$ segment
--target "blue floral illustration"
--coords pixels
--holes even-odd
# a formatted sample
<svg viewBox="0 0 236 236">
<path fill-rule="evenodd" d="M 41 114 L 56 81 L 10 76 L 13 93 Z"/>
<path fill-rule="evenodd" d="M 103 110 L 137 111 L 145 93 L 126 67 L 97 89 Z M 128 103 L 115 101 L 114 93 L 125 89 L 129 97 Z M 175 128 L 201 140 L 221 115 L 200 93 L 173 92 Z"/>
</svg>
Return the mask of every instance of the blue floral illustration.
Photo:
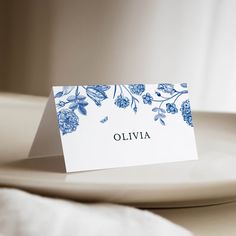
<svg viewBox="0 0 236 236">
<path fill-rule="evenodd" d="M 160 120 L 159 121 L 161 125 L 165 125 L 164 118 L 166 118 L 166 114 L 165 116 L 166 111 L 162 108 L 158 107 L 154 107 L 152 110 L 152 111 L 158 113 L 154 116 L 154 120 L 156 121 Z"/>
<path fill-rule="evenodd" d="M 138 109 L 137 107 L 137 103 L 140 101 L 135 97 L 130 89 L 130 86 L 134 89 L 135 85 L 133 83 L 132 85 L 127 85 L 129 86 L 123 85 L 114 85 L 114 92 L 113 97 L 114 99 L 119 89 L 119 94 L 114 102 L 117 107 L 122 108 L 127 108 L 130 104 L 130 106 L 133 110 L 136 113 Z M 142 89 L 139 91 L 140 93 L 143 88 L 143 86 L 138 86 Z M 126 92 L 127 96 L 124 95 Z M 127 97 L 128 95 L 130 98 L 130 99 Z"/>
<path fill-rule="evenodd" d="M 180 84 L 183 88 L 187 88 L 187 83 L 182 83 Z"/>
<path fill-rule="evenodd" d="M 153 98 L 150 94 L 151 93 L 146 93 L 146 94 L 142 96 L 143 100 L 143 103 L 146 104 L 147 104 L 151 105 L 152 104 Z"/>
<path fill-rule="evenodd" d="M 137 95 L 141 95 L 145 90 L 145 85 L 143 84 L 132 84 L 128 86 L 131 92 L 132 93 Z"/>
<path fill-rule="evenodd" d="M 95 86 L 87 86 L 86 91 L 87 95 L 94 101 L 97 106 L 101 106 L 101 102 L 106 99 L 107 99 L 107 96 L 105 92 L 107 90 L 111 87 L 110 86 L 106 86 L 99 85 Z"/>
<path fill-rule="evenodd" d="M 108 116 L 104 117 L 104 118 L 100 120 L 100 123 L 104 123 L 108 121 Z"/>
<path fill-rule="evenodd" d="M 193 127 L 192 118 L 191 110 L 190 105 L 190 104 L 189 100 L 186 100 L 182 102 L 180 110 L 181 110 L 184 121 L 189 125 Z"/>
<path fill-rule="evenodd" d="M 157 99 L 153 99 L 153 103 L 154 102 L 160 105 L 159 106 L 154 108 L 153 111 L 159 113 L 154 116 L 154 120 L 159 120 L 162 125 L 165 125 L 164 118 L 166 118 L 166 116 L 164 113 L 165 110 L 167 113 L 174 114 L 178 113 L 178 109 L 176 103 L 176 102 L 179 98 L 180 97 L 189 92 L 185 89 L 187 86 L 186 82 L 179 85 L 183 88 L 180 91 L 175 88 L 174 85 L 168 83 L 168 84 L 163 83 L 158 85 L 157 90 L 155 93 L 157 95 Z M 163 108 L 163 105 L 165 104 L 166 109 Z"/>
<path fill-rule="evenodd" d="M 77 115 L 72 111 L 68 109 L 63 109 L 59 111 L 57 115 L 58 117 L 59 128 L 62 132 L 63 135 L 69 133 L 70 133 L 76 130 L 78 125 L 79 125 L 79 119 Z"/>
<path fill-rule="evenodd" d="M 124 95 L 119 95 L 116 99 L 114 103 L 116 103 L 114 104 L 120 108 L 124 108 L 128 107 L 130 102 L 129 103 L 129 98 L 127 97 L 122 96 Z"/>
<path fill-rule="evenodd" d="M 165 92 L 163 93 L 168 93 L 172 95 L 176 90 L 174 89 L 174 85 L 167 83 L 162 83 L 158 85 L 158 90 Z"/>
<path fill-rule="evenodd" d="M 67 104 L 65 103 L 66 102 L 60 101 L 59 102 L 57 105 L 58 108 L 61 108 L 65 106 Z"/>
<path fill-rule="evenodd" d="M 169 113 L 174 114 L 178 112 L 178 110 L 175 103 L 167 103 L 166 106 L 166 111 Z"/>
<path fill-rule="evenodd" d="M 127 109 L 132 109 L 137 114 L 140 101 L 142 101 L 144 105 L 149 105 L 154 113 L 154 121 L 158 121 L 158 123 L 164 126 L 166 125 L 166 117 L 170 114 L 177 114 L 180 110 L 184 121 L 190 126 L 193 127 L 192 118 L 189 100 L 185 100 L 181 99 L 181 103 L 177 102 L 183 95 L 188 93 L 186 83 L 182 83 L 176 86 L 169 83 L 162 83 L 157 85 L 156 91 L 147 91 L 147 85 L 141 84 L 119 85 L 107 86 L 109 85 L 69 86 L 64 86 L 61 91 L 59 91 L 54 95 L 56 104 L 59 127 L 63 135 L 76 131 L 79 124 L 79 115 L 86 116 L 87 114 L 87 106 L 89 106 L 90 102 L 101 108 L 103 102 L 107 99 L 113 99 L 114 105 L 118 108 Z M 104 118 L 98 121 L 104 124 L 108 121 L 108 116 L 105 114 Z M 111 96 L 109 92 L 113 93 L 113 98 Z M 112 87 L 113 91 L 110 91 Z"/>
</svg>

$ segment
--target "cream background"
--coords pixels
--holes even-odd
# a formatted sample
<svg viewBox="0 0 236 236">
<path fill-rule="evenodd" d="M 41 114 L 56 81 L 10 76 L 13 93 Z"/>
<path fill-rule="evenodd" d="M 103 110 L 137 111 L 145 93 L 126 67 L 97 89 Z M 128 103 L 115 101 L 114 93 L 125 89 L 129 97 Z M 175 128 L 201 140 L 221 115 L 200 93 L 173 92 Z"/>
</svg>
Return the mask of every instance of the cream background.
<svg viewBox="0 0 236 236">
<path fill-rule="evenodd" d="M 189 82 L 193 109 L 203 110 L 236 111 L 235 75 L 236 53 L 236 2 L 232 0 L 149 0 L 145 1 L 137 0 L 102 0 L 98 1 L 92 0 L 40 0 L 2 0 L 0 6 L 0 24 L 1 28 L 0 39 L 0 86 L 1 90 L 42 95 L 49 95 L 50 85 L 104 83 L 112 84 L 116 83 L 145 82 L 153 83 L 160 82 Z"/>
</svg>

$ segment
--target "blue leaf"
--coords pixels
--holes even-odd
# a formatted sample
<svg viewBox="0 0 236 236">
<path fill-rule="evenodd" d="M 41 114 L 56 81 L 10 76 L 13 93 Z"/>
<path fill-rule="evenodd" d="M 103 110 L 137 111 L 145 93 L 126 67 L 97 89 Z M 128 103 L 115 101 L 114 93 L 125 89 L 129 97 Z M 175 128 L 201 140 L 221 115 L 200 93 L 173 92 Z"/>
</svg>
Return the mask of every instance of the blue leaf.
<svg viewBox="0 0 236 236">
<path fill-rule="evenodd" d="M 159 118 L 159 114 L 158 114 L 154 116 L 154 120 L 157 121 Z"/>
<path fill-rule="evenodd" d="M 60 98 L 63 94 L 63 92 L 61 91 L 55 94 L 57 95 L 53 96 L 56 98 Z"/>
<path fill-rule="evenodd" d="M 160 111 L 159 110 L 159 108 L 156 107 L 151 110 L 154 112 Z"/>
<path fill-rule="evenodd" d="M 78 106 L 78 109 L 81 114 L 86 115 L 87 115 L 87 111 L 84 106 Z"/>
<path fill-rule="evenodd" d="M 111 86 L 103 85 L 98 85 L 95 87 L 101 91 L 105 91 L 111 88 L 109 87 Z"/>
<path fill-rule="evenodd" d="M 165 118 L 167 116 L 165 114 L 161 113 L 159 113 L 159 117 L 161 118 Z"/>
<path fill-rule="evenodd" d="M 160 119 L 160 121 L 161 125 L 165 126 L 165 123 L 163 119 Z"/>
<path fill-rule="evenodd" d="M 159 109 L 162 113 L 166 113 L 166 112 L 163 108 L 159 108 Z"/>
<path fill-rule="evenodd" d="M 78 104 L 74 102 L 70 104 L 69 108 L 73 110 L 77 108 Z"/>
<path fill-rule="evenodd" d="M 101 120 L 99 121 L 102 123 L 104 123 L 108 121 L 108 116 L 105 117 Z"/>
<path fill-rule="evenodd" d="M 75 86 L 64 86 L 63 89 L 63 95 L 67 95 L 68 94 L 73 90 Z"/>
<path fill-rule="evenodd" d="M 180 84 L 183 88 L 187 88 L 187 83 L 182 83 Z"/>
<path fill-rule="evenodd" d="M 80 100 L 85 100 L 86 98 L 86 96 L 82 95 L 77 96 L 77 99 Z"/>
<path fill-rule="evenodd" d="M 70 95 L 72 96 L 67 97 L 67 101 L 71 101 L 75 100 L 76 96 L 75 98 L 75 95 Z"/>
<path fill-rule="evenodd" d="M 83 100 L 81 100 L 77 103 L 81 106 L 87 106 L 88 104 L 89 103 Z"/>
</svg>

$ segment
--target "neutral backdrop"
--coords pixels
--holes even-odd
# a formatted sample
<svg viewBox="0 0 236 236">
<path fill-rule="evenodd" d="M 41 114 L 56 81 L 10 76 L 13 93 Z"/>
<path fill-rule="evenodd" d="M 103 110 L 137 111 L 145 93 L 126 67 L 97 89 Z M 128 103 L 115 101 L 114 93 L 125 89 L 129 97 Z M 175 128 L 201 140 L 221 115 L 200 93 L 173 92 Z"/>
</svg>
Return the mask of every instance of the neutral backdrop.
<svg viewBox="0 0 236 236">
<path fill-rule="evenodd" d="M 149 83 L 168 82 L 188 82 L 193 110 L 212 110 L 232 112 L 236 112 L 236 13 L 236 1 L 232 0 L 132 0 L 92 0 L 0 0 L 0 90 L 6 91 L 48 96 L 51 85 L 87 84 L 104 83 L 122 83 L 145 82 Z"/>
</svg>

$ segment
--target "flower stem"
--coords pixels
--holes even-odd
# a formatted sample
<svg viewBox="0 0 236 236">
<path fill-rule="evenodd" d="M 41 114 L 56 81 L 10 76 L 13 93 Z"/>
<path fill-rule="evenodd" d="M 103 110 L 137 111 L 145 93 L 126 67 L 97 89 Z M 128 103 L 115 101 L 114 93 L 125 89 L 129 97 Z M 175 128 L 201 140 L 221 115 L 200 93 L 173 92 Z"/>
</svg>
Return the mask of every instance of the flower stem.
<svg viewBox="0 0 236 236">
<path fill-rule="evenodd" d="M 179 95 L 174 99 L 173 103 L 177 102 L 175 101 L 184 93 L 179 93 Z"/>
<path fill-rule="evenodd" d="M 152 100 L 155 102 L 164 102 L 169 100 L 177 96 L 177 98 L 173 101 L 175 102 L 179 96 L 181 96 L 183 94 L 187 93 L 187 90 L 183 90 L 185 91 L 177 92 L 172 96 L 163 100 Z"/>
<path fill-rule="evenodd" d="M 114 89 L 113 100 L 115 96 L 116 95 L 117 85 L 114 85 Z"/>
<path fill-rule="evenodd" d="M 76 90 L 75 94 L 76 98 L 78 97 L 79 93 L 78 94 L 79 89 L 79 86 L 76 86 Z"/>
<path fill-rule="evenodd" d="M 134 97 L 127 87 L 123 85 L 123 86 L 128 93 L 130 94 L 131 98 L 138 102 L 139 102 L 137 98 Z"/>
<path fill-rule="evenodd" d="M 120 90 L 122 95 L 123 95 L 123 90 L 120 84 L 119 86 Z"/>
</svg>

